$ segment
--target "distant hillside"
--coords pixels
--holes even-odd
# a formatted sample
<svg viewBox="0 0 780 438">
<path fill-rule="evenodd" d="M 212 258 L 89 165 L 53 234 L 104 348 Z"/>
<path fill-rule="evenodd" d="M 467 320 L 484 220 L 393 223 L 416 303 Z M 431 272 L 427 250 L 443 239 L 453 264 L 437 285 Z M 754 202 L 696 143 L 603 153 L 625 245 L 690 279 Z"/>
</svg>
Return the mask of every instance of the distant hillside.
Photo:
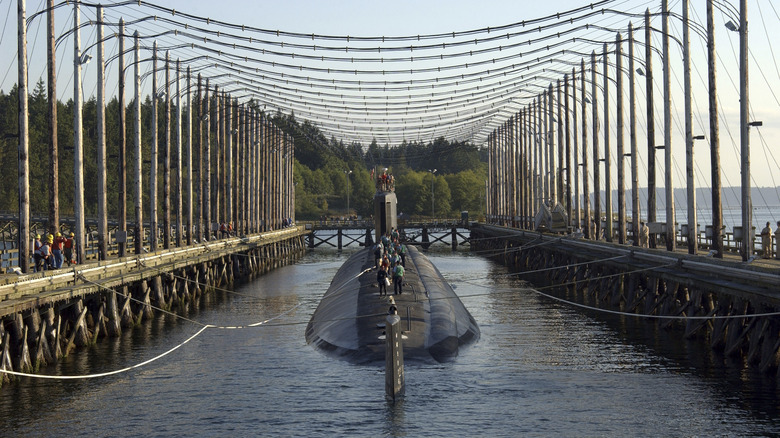
<svg viewBox="0 0 780 438">
<path fill-rule="evenodd" d="M 754 187 L 751 191 L 752 203 L 754 207 L 763 206 L 769 207 L 774 206 L 780 206 L 780 186 L 776 187 Z M 735 209 L 741 206 L 741 187 L 724 187 L 721 191 L 722 204 L 724 209 Z M 708 186 L 707 188 L 698 188 L 696 191 L 697 204 L 700 208 L 711 205 L 711 190 Z M 675 206 L 687 205 L 687 192 L 685 188 L 676 188 L 674 192 L 675 202 Z M 666 205 L 665 200 L 665 192 L 664 188 L 656 189 L 656 196 L 658 209 L 665 209 Z M 639 193 L 640 205 L 645 208 L 648 196 L 648 192 L 647 188 L 640 188 Z M 626 209 L 631 210 L 631 195 L 630 188 L 626 188 Z M 612 196 L 613 208 L 617 209 L 617 191 L 613 189 Z M 603 203 L 605 192 L 602 190 L 601 194 Z M 592 201 L 593 193 L 591 193 L 591 203 Z"/>
</svg>

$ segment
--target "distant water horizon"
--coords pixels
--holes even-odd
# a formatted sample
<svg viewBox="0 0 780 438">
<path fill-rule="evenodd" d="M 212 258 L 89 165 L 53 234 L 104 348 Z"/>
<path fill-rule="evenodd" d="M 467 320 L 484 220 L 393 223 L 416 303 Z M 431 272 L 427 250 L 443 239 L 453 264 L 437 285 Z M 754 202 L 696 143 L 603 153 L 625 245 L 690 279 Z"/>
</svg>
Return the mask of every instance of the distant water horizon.
<svg viewBox="0 0 780 438">
<path fill-rule="evenodd" d="M 777 221 L 780 221 L 780 186 L 775 187 L 751 187 L 751 199 L 753 207 L 752 224 L 758 230 L 762 229 L 768 221 L 773 230 L 777 228 Z M 741 187 L 722 187 L 721 194 L 723 224 L 729 232 L 735 226 L 742 226 L 741 210 L 742 206 Z M 696 204 L 697 222 L 703 230 L 705 225 L 712 225 L 712 191 L 710 187 L 696 189 Z M 677 188 L 674 192 L 675 216 L 677 224 L 688 224 L 687 211 L 687 191 L 683 188 Z M 661 222 L 666 222 L 666 197 L 664 188 L 656 188 L 656 221 Z M 649 192 L 646 187 L 639 189 L 640 216 L 643 220 L 647 220 L 647 200 Z M 632 197 L 630 188 L 626 189 L 625 195 L 627 216 L 631 217 L 632 207 Z M 612 190 L 612 196 L 613 214 L 618 212 L 617 195 L 617 190 Z M 605 192 L 601 191 L 601 209 L 605 210 Z M 591 209 L 595 200 L 592 191 L 590 195 Z M 582 195 L 579 202 L 582 203 Z"/>
</svg>

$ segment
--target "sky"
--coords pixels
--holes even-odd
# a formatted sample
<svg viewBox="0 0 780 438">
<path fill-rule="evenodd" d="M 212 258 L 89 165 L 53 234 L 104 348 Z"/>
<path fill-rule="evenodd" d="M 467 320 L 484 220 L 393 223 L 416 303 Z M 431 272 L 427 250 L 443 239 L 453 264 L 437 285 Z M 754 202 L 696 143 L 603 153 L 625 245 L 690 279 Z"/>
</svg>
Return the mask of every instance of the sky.
<svg viewBox="0 0 780 438">
<path fill-rule="evenodd" d="M 358 1 L 299 1 L 269 2 L 178 0 L 159 2 L 163 6 L 196 15 L 263 28 L 324 35 L 389 36 L 443 33 L 498 26 L 549 15 L 589 4 L 585 1 L 563 0 L 548 2 L 488 1 L 413 1 L 399 0 L 389 3 Z M 778 64 L 780 46 L 772 47 L 771 31 L 780 25 L 779 6 L 772 5 L 772 0 L 748 0 L 751 52 L 750 79 L 751 119 L 763 121 L 763 127 L 751 129 L 751 167 L 754 186 L 779 186 L 780 134 L 780 71 Z M 725 185 L 739 186 L 739 165 L 738 92 L 739 80 L 737 67 L 738 37 L 722 26 L 730 17 L 719 10 L 716 14 L 716 43 L 718 47 L 718 91 L 721 113 L 721 158 Z M 694 35 L 692 39 L 693 77 L 694 134 L 705 134 L 707 140 L 695 143 L 697 186 L 707 186 L 709 179 L 709 131 L 707 124 L 706 62 L 703 38 Z M 672 78 L 674 185 L 679 188 L 685 185 L 682 66 L 679 47 L 672 42 Z M 0 88 L 6 92 L 16 81 L 16 0 L 0 0 L 0 11 L 9 13 L 0 22 L 3 37 L 0 41 Z M 45 20 L 39 19 L 30 23 L 28 42 L 31 87 L 39 77 L 45 77 Z M 487 135 L 514 111 L 528 105 L 530 95 L 539 91 L 522 90 L 516 102 L 477 125 L 464 124 L 473 141 L 483 145 Z M 72 40 L 66 37 L 59 47 L 58 90 L 62 100 L 72 94 Z M 660 9 L 660 1 L 618 0 L 609 5 L 613 8 L 642 12 L 647 6 L 653 11 Z M 95 94 L 94 71 L 91 63 L 84 71 L 86 98 Z M 657 55 L 654 59 L 656 103 L 661 101 L 661 62 Z M 69 8 L 62 8 L 56 18 L 58 35 L 63 33 L 70 16 Z M 644 106 L 637 107 L 639 145 L 644 146 Z M 698 0 L 693 7 L 692 20 L 704 23 L 704 2 Z M 94 30 L 86 26 L 81 32 L 82 46 L 94 43 Z M 43 0 L 27 0 L 28 16 L 43 5 Z M 646 180 L 646 158 L 640 153 L 641 168 L 640 183 Z M 645 98 L 643 78 L 639 79 L 637 97 L 641 101 Z M 661 107 L 656 107 L 656 129 L 662 126 L 663 116 Z M 681 0 L 670 0 L 670 10 L 680 13 Z M 679 19 L 672 19 L 673 33 L 679 37 Z M 107 83 L 108 95 L 116 94 L 116 83 Z M 327 123 L 322 129 L 335 134 L 346 132 L 341 128 L 328 130 Z M 616 133 L 614 119 L 611 125 L 614 146 Z M 610 98 L 613 115 L 615 94 L 612 89 Z M 660 167 L 659 182 L 663 186 L 663 174 L 666 170 Z M 654 35 L 654 46 L 660 47 L 660 36 Z M 115 43 L 108 41 L 107 51 L 115 50 Z M 82 22 L 95 13 L 83 12 Z M 295 113 L 300 118 L 307 118 L 302 110 Z M 149 93 L 149 81 L 144 81 L 145 91 Z M 635 26 L 642 23 L 640 19 L 631 19 Z M 729 0 L 734 8 L 738 7 L 737 0 Z M 636 49 L 638 57 L 643 49 L 639 45 Z M 654 21 L 652 26 L 660 28 L 660 22 Z M 660 143 L 663 137 L 659 132 L 656 137 Z M 630 18 L 619 18 L 620 22 L 628 22 Z M 639 31 L 635 38 L 644 39 Z"/>
</svg>

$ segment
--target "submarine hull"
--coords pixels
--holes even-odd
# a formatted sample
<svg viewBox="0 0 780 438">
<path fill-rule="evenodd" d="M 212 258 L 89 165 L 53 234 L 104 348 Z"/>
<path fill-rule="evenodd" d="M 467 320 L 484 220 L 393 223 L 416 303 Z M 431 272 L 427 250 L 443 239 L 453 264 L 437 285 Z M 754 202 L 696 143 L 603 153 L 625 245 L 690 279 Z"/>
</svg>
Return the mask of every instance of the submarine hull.
<svg viewBox="0 0 780 438">
<path fill-rule="evenodd" d="M 389 298 L 379 296 L 373 251 L 368 247 L 352 255 L 338 271 L 314 313 L 306 329 L 306 341 L 320 350 L 355 363 L 365 363 L 385 360 L 384 323 L 390 307 Z M 402 295 L 393 295 L 393 285 L 387 287 L 388 295 L 393 296 L 401 324 L 405 361 L 445 362 L 457 357 L 460 347 L 477 340 L 480 335 L 479 326 L 437 269 L 423 253 L 411 246 L 407 253 Z"/>
</svg>

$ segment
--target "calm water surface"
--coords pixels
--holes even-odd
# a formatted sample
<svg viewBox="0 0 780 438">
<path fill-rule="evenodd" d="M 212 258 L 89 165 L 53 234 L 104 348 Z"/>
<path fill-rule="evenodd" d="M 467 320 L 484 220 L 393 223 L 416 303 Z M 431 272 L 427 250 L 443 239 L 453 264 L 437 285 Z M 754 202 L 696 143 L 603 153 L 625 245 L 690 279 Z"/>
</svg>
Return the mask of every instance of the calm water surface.
<svg viewBox="0 0 780 438">
<path fill-rule="evenodd" d="M 286 313 L 265 326 L 234 330 L 208 329 L 186 345 L 152 364 L 116 376 L 76 381 L 23 380 L 0 389 L 0 436 L 420 436 L 764 436 L 780 434 L 780 397 L 774 379 L 751 374 L 693 342 L 681 341 L 679 333 L 661 330 L 653 324 L 589 312 L 547 299 L 524 287 L 502 266 L 464 252 L 434 252 L 430 257 L 457 291 L 480 325 L 483 337 L 451 363 L 436 365 L 406 364 L 407 398 L 394 406 L 385 401 L 382 366 L 352 365 L 324 355 L 304 343 L 304 328 L 335 272 L 349 254 L 323 251 L 308 255 L 295 265 L 285 267 L 236 289 L 241 295 L 218 295 L 210 305 L 190 310 L 186 317 L 204 323 L 226 325 L 249 324 Z M 186 340 L 201 327 L 167 316 L 80 353 L 44 371 L 51 374 L 81 374 L 111 371 L 143 362 Z"/>
</svg>

